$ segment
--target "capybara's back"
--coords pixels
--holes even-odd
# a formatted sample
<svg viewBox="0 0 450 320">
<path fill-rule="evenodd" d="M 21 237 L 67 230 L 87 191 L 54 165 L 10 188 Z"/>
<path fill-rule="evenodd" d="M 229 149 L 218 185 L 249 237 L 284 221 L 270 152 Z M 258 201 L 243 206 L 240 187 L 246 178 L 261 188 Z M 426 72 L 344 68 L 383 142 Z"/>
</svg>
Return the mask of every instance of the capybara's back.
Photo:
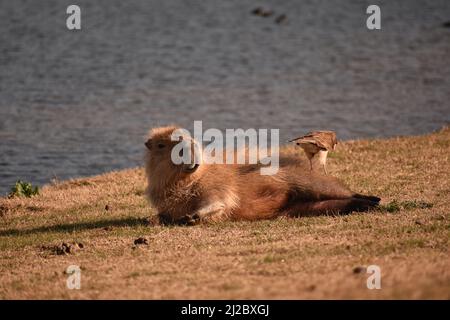
<svg viewBox="0 0 450 320">
<path fill-rule="evenodd" d="M 346 213 L 353 211 L 367 210 L 372 207 L 377 206 L 380 200 L 379 198 L 357 194 L 351 191 L 336 178 L 311 172 L 305 162 L 296 157 L 280 154 L 280 167 L 277 174 L 271 176 L 259 175 L 259 165 L 242 166 L 238 168 L 240 198 L 242 203 L 236 213 L 238 217 L 248 219 L 272 218 L 281 215 L 298 216 L 306 216 L 310 215 Z"/>
</svg>

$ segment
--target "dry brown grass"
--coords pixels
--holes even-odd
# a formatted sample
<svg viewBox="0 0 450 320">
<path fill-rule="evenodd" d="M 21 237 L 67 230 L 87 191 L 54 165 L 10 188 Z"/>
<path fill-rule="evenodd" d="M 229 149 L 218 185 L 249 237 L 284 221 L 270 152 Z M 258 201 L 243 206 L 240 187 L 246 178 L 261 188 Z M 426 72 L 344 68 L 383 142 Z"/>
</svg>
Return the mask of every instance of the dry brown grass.
<svg viewBox="0 0 450 320">
<path fill-rule="evenodd" d="M 329 172 L 343 179 L 354 191 L 381 196 L 383 200 L 381 211 L 337 217 L 329 216 L 254 222 L 231 222 L 209 225 L 163 227 L 147 225 L 146 218 L 154 213 L 144 198 L 145 179 L 142 168 L 123 171 L 46 186 L 39 196 L 31 198 L 0 199 L 0 299 L 53 298 L 194 298 L 252 298 L 287 299 L 310 298 L 443 298 L 450 299 L 449 243 L 450 195 L 450 128 L 430 135 L 379 140 L 351 141 L 340 144 L 337 151 L 328 161 Z M 382 290 L 368 290 L 366 286 L 367 273 L 353 273 L 354 267 L 378 264 L 382 272 Z M 65 270 L 71 264 L 82 266 L 82 290 L 67 290 Z M 84 247 L 73 254 L 57 255 L 49 247 L 72 241 L 82 242 Z M 135 246 L 132 241 L 142 235 L 149 239 L 148 245 Z"/>
</svg>

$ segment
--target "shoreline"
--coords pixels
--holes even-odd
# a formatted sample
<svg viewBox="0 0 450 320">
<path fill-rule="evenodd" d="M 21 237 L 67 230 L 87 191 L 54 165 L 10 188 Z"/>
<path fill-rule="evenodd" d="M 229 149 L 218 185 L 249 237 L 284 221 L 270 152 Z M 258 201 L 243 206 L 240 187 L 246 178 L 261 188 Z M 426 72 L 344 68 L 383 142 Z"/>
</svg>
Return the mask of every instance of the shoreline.
<svg viewBox="0 0 450 320">
<path fill-rule="evenodd" d="M 80 180 L 84 180 L 101 176 L 122 171 L 133 170 L 138 169 L 143 167 L 141 166 L 133 166 L 135 167 L 130 167 L 108 171 L 96 174 L 84 176 L 79 176 L 66 179 L 58 179 L 57 177 L 41 185 L 35 184 L 31 181 L 30 183 L 34 186 L 36 186 L 40 189 L 50 187 L 59 184 L 67 183 Z M 339 140 L 339 144 L 347 144 L 356 143 L 362 141 L 368 142 L 371 141 L 388 140 L 406 138 L 410 138 L 426 136 L 431 135 L 450 129 L 450 125 L 447 125 L 428 133 L 417 135 L 399 135 L 388 137 L 361 138 L 359 139 Z M 287 143 L 283 145 L 280 145 L 280 149 L 288 150 L 293 148 Z M 0 194 L 0 199 L 4 198 L 8 198 L 10 192 L 8 189 L 8 192 L 4 194 Z M 333 152 L 327 156 L 330 158 L 334 157 Z M 20 181 L 29 182 L 17 178 L 17 181 L 22 180 Z M 13 186 L 12 184 L 9 188 L 11 189 Z M 298 153 L 302 153 L 302 151 L 298 151 Z"/>
</svg>

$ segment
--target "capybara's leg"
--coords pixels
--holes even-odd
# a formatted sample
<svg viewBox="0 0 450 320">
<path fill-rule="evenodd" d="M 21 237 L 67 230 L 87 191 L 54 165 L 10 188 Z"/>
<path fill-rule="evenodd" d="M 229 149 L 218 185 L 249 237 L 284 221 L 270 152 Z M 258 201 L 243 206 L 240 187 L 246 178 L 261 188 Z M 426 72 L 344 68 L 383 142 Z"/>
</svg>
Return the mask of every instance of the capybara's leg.
<svg viewBox="0 0 450 320">
<path fill-rule="evenodd" d="M 178 224 L 187 225 L 195 225 L 201 222 L 218 222 L 226 219 L 227 217 L 225 210 L 225 205 L 221 202 L 218 201 L 202 207 L 192 213 L 186 215 L 180 218 L 177 222 Z"/>
<path fill-rule="evenodd" d="M 226 219 L 225 206 L 221 201 L 214 202 L 202 207 L 196 211 L 193 215 L 193 216 L 197 217 L 201 221 L 216 222 Z"/>
<path fill-rule="evenodd" d="M 350 198 L 348 199 L 330 200 L 307 202 L 294 204 L 285 210 L 284 209 L 284 213 L 290 216 L 296 217 L 309 216 L 313 216 L 331 214 L 345 214 L 349 213 L 353 211 L 366 211 L 377 206 L 378 202 L 365 199 L 355 198 Z"/>
<path fill-rule="evenodd" d="M 354 194 L 353 197 L 354 198 L 364 199 L 369 200 L 374 202 L 378 202 L 377 203 L 381 200 L 379 197 L 374 196 L 370 196 L 359 194 Z"/>
</svg>

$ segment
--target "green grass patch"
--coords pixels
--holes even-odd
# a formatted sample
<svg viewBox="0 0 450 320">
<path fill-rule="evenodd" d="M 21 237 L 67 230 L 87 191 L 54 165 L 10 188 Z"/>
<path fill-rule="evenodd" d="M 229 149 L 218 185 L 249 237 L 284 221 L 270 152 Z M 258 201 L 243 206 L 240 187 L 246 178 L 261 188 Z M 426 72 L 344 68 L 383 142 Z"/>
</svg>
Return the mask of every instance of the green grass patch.
<svg viewBox="0 0 450 320">
<path fill-rule="evenodd" d="M 422 201 L 403 201 L 393 200 L 387 204 L 379 206 L 379 210 L 382 211 L 386 211 L 390 213 L 394 213 L 398 212 L 402 210 L 423 209 L 433 208 L 433 204 L 428 202 Z"/>
<path fill-rule="evenodd" d="M 9 198 L 18 197 L 27 197 L 29 198 L 35 195 L 39 195 L 39 187 L 35 186 L 31 186 L 33 185 L 31 183 L 18 180 L 15 184 L 11 189 L 11 191 L 9 194 Z"/>
</svg>

